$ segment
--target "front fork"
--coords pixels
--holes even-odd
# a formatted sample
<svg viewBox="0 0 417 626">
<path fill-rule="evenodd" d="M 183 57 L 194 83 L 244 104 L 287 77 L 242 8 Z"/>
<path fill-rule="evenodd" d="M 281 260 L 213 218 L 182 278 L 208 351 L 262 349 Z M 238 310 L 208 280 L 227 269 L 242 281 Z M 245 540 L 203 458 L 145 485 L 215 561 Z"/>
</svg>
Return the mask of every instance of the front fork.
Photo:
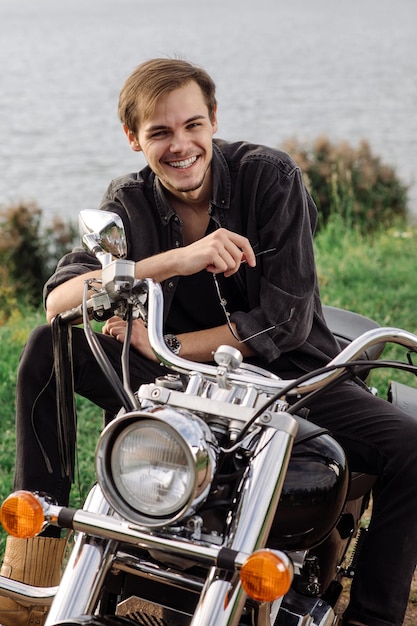
<svg viewBox="0 0 417 626">
<path fill-rule="evenodd" d="M 263 415 L 264 419 L 276 420 L 278 430 L 273 427 L 266 428 L 262 433 L 249 468 L 249 472 L 244 482 L 237 513 L 234 518 L 225 545 L 232 550 L 249 554 L 265 546 L 277 508 L 286 474 L 294 436 L 296 431 L 296 422 L 289 414 Z M 232 576 L 217 566 L 213 566 L 206 581 L 190 626 L 237 626 L 246 601 L 246 596 L 238 576 Z M 264 622 L 265 626 L 270 624 L 269 617 Z M 259 615 L 266 612 L 261 610 Z M 282 423 L 285 417 L 286 424 Z"/>
<path fill-rule="evenodd" d="M 51 626 L 62 619 L 83 614 L 92 614 L 97 604 L 105 576 L 111 567 L 115 553 L 117 542 L 90 537 L 85 533 L 78 533 L 67 565 L 45 622 L 45 626 Z M 90 493 L 84 509 L 88 511 L 105 515 L 109 512 L 110 508 L 99 487 L 95 486 Z"/>
</svg>

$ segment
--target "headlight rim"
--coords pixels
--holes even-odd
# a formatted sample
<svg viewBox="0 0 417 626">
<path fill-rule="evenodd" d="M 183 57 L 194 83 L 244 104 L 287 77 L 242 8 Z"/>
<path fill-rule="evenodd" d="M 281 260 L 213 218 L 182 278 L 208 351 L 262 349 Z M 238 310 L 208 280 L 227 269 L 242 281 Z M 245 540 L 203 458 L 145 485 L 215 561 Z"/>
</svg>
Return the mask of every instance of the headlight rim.
<svg viewBox="0 0 417 626">
<path fill-rule="evenodd" d="M 214 476 L 218 454 L 209 429 L 203 420 L 191 413 L 176 410 L 171 407 L 153 407 L 147 411 L 139 410 L 120 415 L 107 425 L 102 432 L 97 445 L 96 454 L 96 473 L 99 484 L 108 502 L 117 513 L 131 523 L 144 528 L 161 528 L 189 515 L 207 496 Z M 168 515 L 148 515 L 132 506 L 121 494 L 115 481 L 111 465 L 111 450 L 114 442 L 130 425 L 145 420 L 150 420 L 156 423 L 161 423 L 185 443 L 183 449 L 187 451 L 188 458 L 192 463 L 194 477 L 188 498 L 184 499 L 182 505 Z M 205 478 L 200 485 L 198 479 L 201 475 L 201 466 L 197 467 L 201 460 L 197 460 L 193 445 L 181 430 L 181 426 L 188 431 L 194 432 L 194 437 L 203 438 L 205 445 L 202 450 L 205 464 Z"/>
</svg>

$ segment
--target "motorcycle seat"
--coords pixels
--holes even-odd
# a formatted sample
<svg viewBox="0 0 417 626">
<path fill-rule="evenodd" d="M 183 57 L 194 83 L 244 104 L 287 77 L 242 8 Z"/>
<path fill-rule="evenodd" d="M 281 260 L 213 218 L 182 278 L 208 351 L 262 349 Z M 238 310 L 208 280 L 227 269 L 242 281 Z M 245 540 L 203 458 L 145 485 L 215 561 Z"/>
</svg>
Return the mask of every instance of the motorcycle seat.
<svg viewBox="0 0 417 626">
<path fill-rule="evenodd" d="M 342 349 L 351 343 L 355 339 L 365 332 L 380 327 L 378 323 L 367 317 L 351 311 L 325 305 L 323 308 L 323 313 L 327 324 L 340 345 Z M 364 358 L 370 360 L 378 358 L 384 348 L 384 344 L 377 344 L 364 352 Z"/>
<path fill-rule="evenodd" d="M 351 311 L 325 305 L 323 309 L 324 318 L 329 328 L 332 332 L 339 344 L 342 350 L 355 339 L 367 331 L 381 327 L 378 323 L 367 317 Z M 381 343 L 370 347 L 360 355 L 359 359 L 364 360 L 375 360 L 379 358 L 384 348 L 385 344 Z M 357 372 L 362 379 L 365 379 L 369 372 L 369 368 L 363 368 Z"/>
</svg>

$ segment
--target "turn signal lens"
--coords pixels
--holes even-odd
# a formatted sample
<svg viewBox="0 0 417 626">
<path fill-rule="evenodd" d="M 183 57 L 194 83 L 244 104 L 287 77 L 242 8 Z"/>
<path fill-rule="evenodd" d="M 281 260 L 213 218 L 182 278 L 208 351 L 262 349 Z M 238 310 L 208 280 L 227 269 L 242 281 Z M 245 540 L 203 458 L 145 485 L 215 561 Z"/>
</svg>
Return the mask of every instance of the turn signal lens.
<svg viewBox="0 0 417 626">
<path fill-rule="evenodd" d="M 240 572 L 240 577 L 243 588 L 249 597 L 260 602 L 271 602 L 284 595 L 288 592 L 292 582 L 294 573 L 292 564 L 288 557 L 283 553 L 269 550 L 259 550 L 249 556 L 242 566 Z"/>
<path fill-rule="evenodd" d="M 44 523 L 44 513 L 42 505 L 38 498 L 30 492 L 24 491 L 17 491 L 6 498 L 1 507 L 1 522 L 6 532 L 10 535 L 20 538 L 31 538 L 36 536 L 42 531 Z"/>
</svg>

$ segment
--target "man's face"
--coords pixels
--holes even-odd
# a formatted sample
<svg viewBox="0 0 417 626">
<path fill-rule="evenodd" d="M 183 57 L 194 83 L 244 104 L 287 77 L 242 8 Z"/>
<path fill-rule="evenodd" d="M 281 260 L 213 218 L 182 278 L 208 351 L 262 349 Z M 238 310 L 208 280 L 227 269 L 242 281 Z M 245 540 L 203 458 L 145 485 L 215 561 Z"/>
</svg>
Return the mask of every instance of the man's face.
<svg viewBox="0 0 417 626">
<path fill-rule="evenodd" d="M 127 133 L 132 148 L 137 151 L 142 151 L 149 165 L 165 187 L 176 196 L 185 199 L 184 195 L 194 200 L 204 200 L 209 192 L 208 187 L 212 185 L 209 173 L 212 157 L 212 138 L 217 129 L 217 122 L 215 112 L 211 120 L 201 88 L 193 81 L 160 98 L 151 117 L 142 122 L 137 138 Z"/>
</svg>

